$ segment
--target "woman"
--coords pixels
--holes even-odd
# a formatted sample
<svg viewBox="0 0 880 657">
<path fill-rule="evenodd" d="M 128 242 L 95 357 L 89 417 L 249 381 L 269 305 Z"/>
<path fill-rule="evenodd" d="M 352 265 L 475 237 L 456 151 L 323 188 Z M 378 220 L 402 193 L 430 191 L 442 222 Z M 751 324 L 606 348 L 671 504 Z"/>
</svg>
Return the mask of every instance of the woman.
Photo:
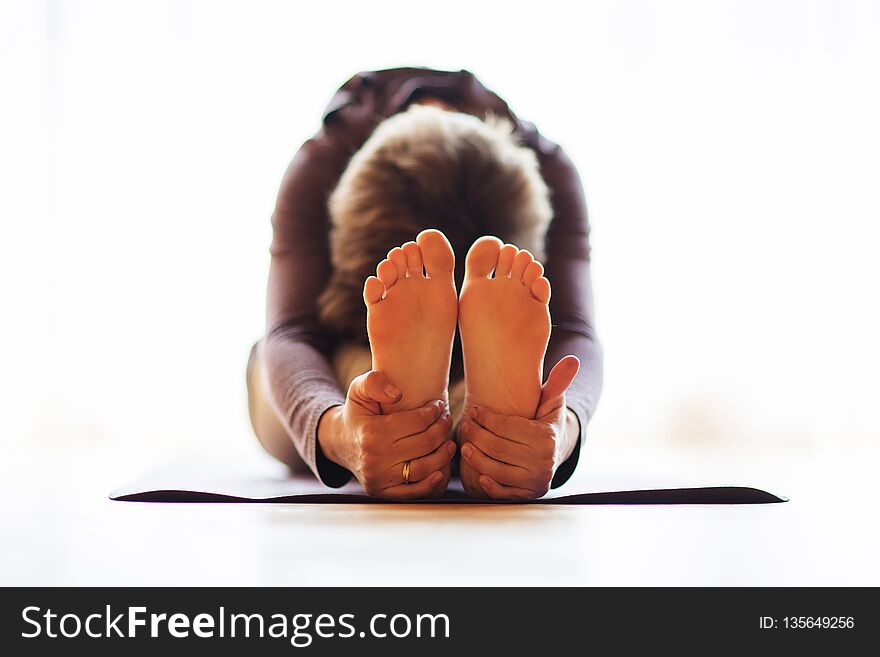
<svg viewBox="0 0 880 657">
<path fill-rule="evenodd" d="M 584 433 L 598 401 L 602 376 L 601 352 L 593 330 L 587 216 L 580 179 L 567 157 L 468 73 L 418 69 L 395 69 L 358 74 L 338 90 L 325 114 L 321 131 L 301 147 L 286 172 L 274 211 L 266 336 L 252 351 L 248 369 L 250 409 L 255 433 L 268 451 L 294 469 L 306 466 L 326 485 L 337 488 L 355 476 L 369 494 L 393 500 L 442 495 L 449 481 L 451 463 L 458 450 L 461 479 L 469 495 L 497 499 L 533 499 L 564 483 L 575 469 Z"/>
</svg>

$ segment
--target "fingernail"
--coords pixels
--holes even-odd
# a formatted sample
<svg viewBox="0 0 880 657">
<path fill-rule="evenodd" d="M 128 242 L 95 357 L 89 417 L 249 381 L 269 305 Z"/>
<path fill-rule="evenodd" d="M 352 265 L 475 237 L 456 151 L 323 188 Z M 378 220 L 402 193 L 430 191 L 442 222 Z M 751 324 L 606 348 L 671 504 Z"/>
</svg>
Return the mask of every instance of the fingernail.
<svg viewBox="0 0 880 657">
<path fill-rule="evenodd" d="M 399 397 L 402 393 L 398 388 L 393 385 L 389 383 L 384 386 L 384 391 L 389 398 L 395 399 Z"/>
<path fill-rule="evenodd" d="M 454 454 L 456 450 L 456 446 L 454 442 L 453 441 L 449 441 L 448 443 L 447 441 L 447 450 L 450 455 L 454 455 Z"/>
<path fill-rule="evenodd" d="M 441 472 L 436 472 L 431 475 L 431 483 L 434 484 L 439 483 L 443 476 Z"/>
<path fill-rule="evenodd" d="M 472 454 L 472 450 L 473 448 L 468 444 L 464 444 L 461 448 L 461 453 L 465 458 L 469 460 Z"/>
<path fill-rule="evenodd" d="M 460 424 L 459 431 L 459 433 L 464 436 L 467 436 L 470 430 L 470 423 L 466 421 L 465 421 Z"/>
<path fill-rule="evenodd" d="M 471 410 L 471 417 L 475 418 L 475 420 L 478 416 L 480 410 L 480 406 L 473 406 Z"/>
</svg>

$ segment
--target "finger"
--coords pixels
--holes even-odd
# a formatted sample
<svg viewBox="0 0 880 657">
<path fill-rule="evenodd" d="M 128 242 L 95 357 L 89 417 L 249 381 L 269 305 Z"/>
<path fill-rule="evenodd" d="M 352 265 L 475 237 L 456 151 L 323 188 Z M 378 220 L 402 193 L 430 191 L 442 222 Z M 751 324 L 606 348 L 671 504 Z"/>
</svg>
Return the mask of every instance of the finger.
<svg viewBox="0 0 880 657">
<path fill-rule="evenodd" d="M 389 379 L 382 371 L 370 371 L 355 378 L 349 388 L 349 394 L 355 396 L 357 400 L 367 402 L 392 403 L 399 401 L 402 397 L 402 393 Z"/>
<path fill-rule="evenodd" d="M 442 442 L 433 452 L 421 454 L 411 459 L 400 459 L 397 453 L 385 459 L 388 464 L 379 475 L 373 476 L 371 480 L 376 488 L 382 489 L 406 482 L 403 473 L 405 464 L 410 462 L 409 482 L 414 483 L 423 479 L 435 471 L 441 470 L 449 464 L 455 452 L 455 444 L 448 440 Z"/>
<path fill-rule="evenodd" d="M 451 441 L 447 441 L 441 445 L 433 452 L 423 457 L 410 460 L 409 480 L 411 484 L 414 482 L 420 481 L 434 472 L 442 469 L 445 465 L 451 461 L 456 451 L 455 443 Z M 400 477 L 399 481 L 403 481 L 402 474 L 403 463 L 394 466 Z"/>
<path fill-rule="evenodd" d="M 534 499 L 538 496 L 536 492 L 531 490 L 518 487 L 502 485 L 487 475 L 481 475 L 478 480 L 488 497 L 494 500 L 525 500 Z"/>
<path fill-rule="evenodd" d="M 483 406 L 474 406 L 471 411 L 471 418 L 478 424 L 496 435 L 521 444 L 528 445 L 537 434 L 533 421 L 523 417 L 499 414 Z"/>
<path fill-rule="evenodd" d="M 488 430 L 473 422 L 465 420 L 459 425 L 459 434 L 468 442 L 472 443 L 489 457 L 502 462 L 514 465 L 527 462 L 529 457 L 529 450 L 525 445 L 500 437 Z"/>
<path fill-rule="evenodd" d="M 412 484 L 400 484 L 383 489 L 379 496 L 388 499 L 396 499 L 400 500 L 415 499 L 428 497 L 434 492 L 434 488 L 439 484 L 443 477 L 442 472 L 436 471 L 420 481 Z"/>
<path fill-rule="evenodd" d="M 562 403 L 564 394 L 573 382 L 578 373 L 580 366 L 580 360 L 572 355 L 562 357 L 551 370 L 543 386 L 537 416 L 542 417 Z"/>
<path fill-rule="evenodd" d="M 462 457 L 475 469 L 482 474 L 486 474 L 499 482 L 512 486 L 524 486 L 529 480 L 530 472 L 519 466 L 500 462 L 487 456 L 471 443 L 466 443 L 461 446 Z"/>
<path fill-rule="evenodd" d="M 431 453 L 450 437 L 452 426 L 451 414 L 446 413 L 423 432 L 395 441 L 392 448 L 399 462 L 419 458 Z"/>
<path fill-rule="evenodd" d="M 371 420 L 382 434 L 387 437 L 389 441 L 397 441 L 410 436 L 421 434 L 434 424 L 446 411 L 446 403 L 442 400 L 434 400 L 416 409 L 405 411 L 398 411 L 382 416 L 377 416 Z M 420 456 L 430 450 L 417 454 Z"/>
</svg>

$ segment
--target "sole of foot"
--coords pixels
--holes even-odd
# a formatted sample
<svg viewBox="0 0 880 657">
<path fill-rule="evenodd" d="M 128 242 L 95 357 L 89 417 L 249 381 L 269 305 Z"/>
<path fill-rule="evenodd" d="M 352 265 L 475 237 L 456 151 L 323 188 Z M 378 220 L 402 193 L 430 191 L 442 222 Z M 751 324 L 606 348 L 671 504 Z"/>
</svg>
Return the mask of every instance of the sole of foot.
<svg viewBox="0 0 880 657">
<path fill-rule="evenodd" d="M 453 251 L 444 234 L 436 230 L 425 230 L 413 241 L 392 249 L 377 267 L 377 275 L 367 278 L 364 288 L 364 299 L 367 306 L 367 326 L 372 356 L 372 369 L 384 372 L 393 384 L 404 393 L 396 404 L 382 404 L 382 413 L 414 409 L 434 399 L 448 400 L 447 390 L 452 347 L 456 323 L 458 302 L 453 275 L 455 260 Z"/>
<path fill-rule="evenodd" d="M 476 405 L 481 405 L 503 414 L 534 418 L 541 395 L 543 361 L 551 330 L 549 309 L 550 283 L 543 275 L 543 267 L 529 252 L 489 236 L 478 239 L 467 254 L 465 276 L 459 301 L 459 326 L 462 343 L 466 386 L 464 412 Z M 469 496 L 486 497 L 477 480 L 478 476 L 463 459 L 461 465 L 461 480 Z"/>
</svg>

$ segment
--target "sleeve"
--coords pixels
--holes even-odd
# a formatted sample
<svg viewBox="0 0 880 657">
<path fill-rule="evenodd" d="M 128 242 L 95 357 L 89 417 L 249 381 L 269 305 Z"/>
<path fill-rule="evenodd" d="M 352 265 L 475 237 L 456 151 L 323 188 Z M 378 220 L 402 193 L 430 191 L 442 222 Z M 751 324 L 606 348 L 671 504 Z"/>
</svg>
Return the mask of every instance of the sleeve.
<svg viewBox="0 0 880 657">
<path fill-rule="evenodd" d="M 567 405 L 577 417 L 580 427 L 578 441 L 571 455 L 558 469 L 551 484 L 552 488 L 557 488 L 567 481 L 575 470 L 588 424 L 596 408 L 601 391 L 603 376 L 603 360 L 601 347 L 595 334 L 593 300 L 590 267 L 590 230 L 582 183 L 574 165 L 561 148 L 555 146 L 549 153 L 540 157 L 542 174 L 550 189 L 553 218 L 548 229 L 546 241 L 545 273 L 552 286 L 550 309 L 553 326 L 545 360 L 545 377 L 553 366 L 565 355 L 575 355 L 581 361 L 581 369 L 566 395 Z"/>
<path fill-rule="evenodd" d="M 331 487 L 343 486 L 351 477 L 350 472 L 323 457 L 317 440 L 317 428 L 321 417 L 329 408 L 344 403 L 345 395 L 338 385 L 329 360 L 335 341 L 319 322 L 317 300 L 331 273 L 326 202 L 344 167 L 347 157 L 345 149 L 339 148 L 328 135 L 326 125 L 316 137 L 306 142 L 296 154 L 285 173 L 272 218 L 273 236 L 267 296 L 267 327 L 263 353 L 273 408 L 286 429 L 299 455 L 322 482 Z"/>
</svg>

